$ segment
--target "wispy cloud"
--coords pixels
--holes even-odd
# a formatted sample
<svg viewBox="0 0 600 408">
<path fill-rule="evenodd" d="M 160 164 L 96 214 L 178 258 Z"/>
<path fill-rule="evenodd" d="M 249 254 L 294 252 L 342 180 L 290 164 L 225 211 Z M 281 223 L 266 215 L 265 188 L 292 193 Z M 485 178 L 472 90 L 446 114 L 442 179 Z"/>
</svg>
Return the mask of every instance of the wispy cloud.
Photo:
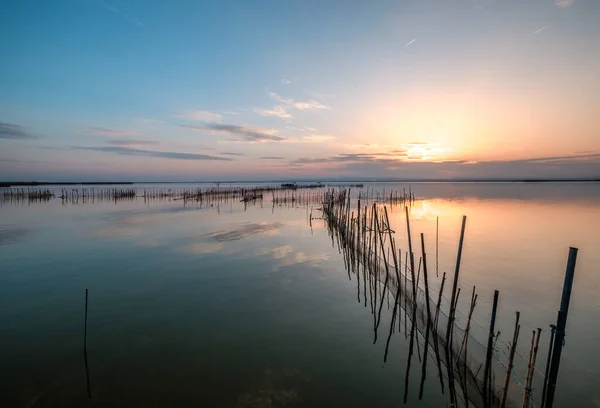
<svg viewBox="0 0 600 408">
<path fill-rule="evenodd" d="M 555 5 L 562 8 L 571 6 L 574 2 L 574 0 L 555 0 Z"/>
<path fill-rule="evenodd" d="M 201 154 L 161 151 L 153 151 L 117 146 L 84 147 L 76 146 L 72 146 L 71 149 L 95 151 L 127 156 L 150 157 L 186 160 L 197 160 L 230 161 L 233 159 Z"/>
<path fill-rule="evenodd" d="M 336 137 L 331 135 L 321 134 L 314 134 L 298 137 L 288 138 L 283 142 L 290 143 L 321 143 L 329 141 L 336 139 Z"/>
<path fill-rule="evenodd" d="M 31 134 L 25 130 L 25 128 L 19 125 L 4 122 L 0 122 L 0 139 L 23 140 L 32 139 L 36 139 L 37 137 Z"/>
<path fill-rule="evenodd" d="M 291 84 L 291 80 L 288 79 L 284 77 L 282 77 L 280 81 L 282 82 L 280 83 L 287 85 Z"/>
<path fill-rule="evenodd" d="M 211 112 L 198 110 L 189 110 L 175 116 L 175 117 L 192 121 L 209 122 L 220 122 L 223 117 L 219 114 Z M 227 113 L 230 114 L 232 113 Z"/>
<path fill-rule="evenodd" d="M 119 9 L 113 5 L 107 2 L 103 1 L 102 2 L 102 3 L 106 9 L 114 13 L 122 15 L 122 16 L 130 22 L 134 24 L 142 27 L 146 27 L 146 25 L 136 18 L 131 16 L 127 13 Z"/>
<path fill-rule="evenodd" d="M 549 26 L 545 26 L 533 32 L 533 34 L 538 34 L 544 31 L 549 28 Z"/>
<path fill-rule="evenodd" d="M 246 156 L 242 153 L 228 152 L 220 152 L 218 153 L 222 155 L 235 156 Z"/>
<path fill-rule="evenodd" d="M 101 136 L 112 137 L 131 136 L 138 135 L 138 132 L 132 130 L 126 129 L 115 129 L 100 127 L 93 127 L 77 132 L 77 134 L 82 135 L 88 135 Z"/>
<path fill-rule="evenodd" d="M 371 150 L 374 149 L 388 149 L 392 147 L 388 145 L 370 144 L 350 144 L 349 147 L 357 149 L 367 149 Z"/>
<path fill-rule="evenodd" d="M 232 141 L 260 142 L 261 143 L 269 141 L 282 141 L 286 138 L 276 135 L 278 131 L 275 129 L 262 129 L 245 126 L 232 125 L 213 123 L 203 125 L 180 125 L 180 127 L 195 131 L 211 134 L 226 135 L 235 137 Z"/>
<path fill-rule="evenodd" d="M 405 47 L 407 47 L 414 43 L 417 39 L 415 38 L 413 39 L 407 43 L 406 42 Z"/>
<path fill-rule="evenodd" d="M 272 98 L 277 101 L 291 106 L 299 110 L 312 110 L 329 109 L 331 108 L 316 100 L 300 101 L 289 98 L 284 98 L 275 93 L 272 92 L 268 94 Z"/>
<path fill-rule="evenodd" d="M 282 160 L 285 158 L 281 156 L 263 156 L 259 158 L 262 160 Z"/>
<path fill-rule="evenodd" d="M 284 107 L 280 106 L 276 106 L 271 109 L 256 109 L 255 112 L 262 116 L 275 116 L 281 118 L 292 118 L 292 115 L 286 111 Z"/>
<path fill-rule="evenodd" d="M 157 141 L 149 140 L 124 139 L 123 139 L 115 139 L 111 140 L 108 140 L 107 143 L 112 145 L 119 146 L 132 146 L 153 145 L 157 145 L 158 143 Z"/>
<path fill-rule="evenodd" d="M 337 138 L 336 137 L 331 135 L 321 134 L 313 134 L 311 135 L 304 136 L 300 139 L 304 142 L 311 143 L 320 143 L 333 140 Z"/>
<path fill-rule="evenodd" d="M 299 131 L 304 132 L 308 131 L 313 132 L 317 130 L 315 128 L 307 127 L 302 127 L 286 126 L 287 129 Z"/>
<path fill-rule="evenodd" d="M 316 158 L 301 158 L 293 160 L 289 163 L 294 165 L 315 164 L 340 163 L 378 162 L 384 162 L 389 163 L 398 162 L 408 158 L 406 151 L 398 151 L 398 153 L 381 152 L 375 153 L 344 153 L 333 156 Z"/>
</svg>

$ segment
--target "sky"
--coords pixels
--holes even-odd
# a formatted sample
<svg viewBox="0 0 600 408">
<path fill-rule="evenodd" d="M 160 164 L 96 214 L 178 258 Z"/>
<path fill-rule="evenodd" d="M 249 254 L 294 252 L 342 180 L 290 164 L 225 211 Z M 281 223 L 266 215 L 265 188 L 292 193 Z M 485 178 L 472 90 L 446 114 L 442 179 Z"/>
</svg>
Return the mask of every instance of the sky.
<svg viewBox="0 0 600 408">
<path fill-rule="evenodd" d="M 600 0 L 253 0 L 182 1 L 134 0 L 21 0 L 2 3 L 0 19 L 0 180 L 75 181 L 198 181 L 363 178 L 436 179 L 600 177 Z"/>
</svg>

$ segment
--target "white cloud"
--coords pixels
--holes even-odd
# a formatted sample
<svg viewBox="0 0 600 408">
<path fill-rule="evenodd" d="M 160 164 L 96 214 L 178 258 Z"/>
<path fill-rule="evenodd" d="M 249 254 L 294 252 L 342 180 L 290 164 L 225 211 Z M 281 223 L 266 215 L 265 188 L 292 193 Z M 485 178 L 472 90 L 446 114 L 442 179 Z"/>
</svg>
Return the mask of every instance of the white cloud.
<svg viewBox="0 0 600 408">
<path fill-rule="evenodd" d="M 557 6 L 562 8 L 571 6 L 574 2 L 574 0 L 555 0 L 555 3 Z"/>
<path fill-rule="evenodd" d="M 291 118 L 292 116 L 290 113 L 286 112 L 285 108 L 280 106 L 276 106 L 271 109 L 256 109 L 255 112 L 263 116 L 274 116 L 282 118 Z"/>
<path fill-rule="evenodd" d="M 289 98 L 284 98 L 275 93 L 271 92 L 269 96 L 279 102 L 292 106 L 297 109 L 300 110 L 328 109 L 331 108 L 327 106 L 318 101 L 314 100 L 303 101 L 299 101 Z"/>
<path fill-rule="evenodd" d="M 202 111 L 198 110 L 199 111 L 188 110 L 175 117 L 181 118 L 192 121 L 211 122 L 220 122 L 223 117 L 219 114 L 206 111 Z"/>
<path fill-rule="evenodd" d="M 284 84 L 288 85 L 291 84 L 291 80 L 288 79 L 284 77 L 281 78 L 281 83 Z"/>
</svg>

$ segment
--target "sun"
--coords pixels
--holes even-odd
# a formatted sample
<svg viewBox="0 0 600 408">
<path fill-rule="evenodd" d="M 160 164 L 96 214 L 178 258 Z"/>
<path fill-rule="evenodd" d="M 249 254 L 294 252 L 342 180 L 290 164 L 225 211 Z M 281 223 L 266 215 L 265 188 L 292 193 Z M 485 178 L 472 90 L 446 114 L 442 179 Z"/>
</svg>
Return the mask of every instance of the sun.
<svg viewBox="0 0 600 408">
<path fill-rule="evenodd" d="M 410 161 L 429 161 L 436 160 L 440 159 L 442 155 L 447 149 L 442 147 L 437 144 L 428 143 L 424 142 L 414 142 L 403 145 L 403 147 L 406 151 L 406 159 Z"/>
</svg>

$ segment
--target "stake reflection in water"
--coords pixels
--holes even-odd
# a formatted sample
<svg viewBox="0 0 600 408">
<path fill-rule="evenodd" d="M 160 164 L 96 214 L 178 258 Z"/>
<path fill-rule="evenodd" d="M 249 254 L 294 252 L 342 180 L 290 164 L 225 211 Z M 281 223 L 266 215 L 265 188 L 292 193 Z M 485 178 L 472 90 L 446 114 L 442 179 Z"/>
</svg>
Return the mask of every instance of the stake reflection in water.
<svg viewBox="0 0 600 408">
<path fill-rule="evenodd" d="M 510 351 L 507 362 L 502 361 L 498 353 L 499 332 L 495 333 L 496 305 L 493 309 L 487 348 L 481 339 L 477 339 L 471 329 L 471 324 L 478 297 L 473 286 L 468 314 L 458 310 L 461 289 L 458 285 L 466 222 L 466 216 L 462 221 L 456 264 L 450 301 L 443 294 L 447 275 L 444 271 L 437 296 L 431 296 L 424 234 L 421 234 L 421 252 L 419 269 L 415 271 L 415 255 L 412 248 L 410 209 L 415 200 L 410 191 L 410 199 L 401 202 L 405 212 L 408 249 L 405 253 L 404 270 L 402 274 L 401 252 L 392 234 L 396 234 L 389 221 L 386 206 L 399 204 L 388 202 L 384 205 L 375 203 L 369 208 L 355 212 L 361 216 L 353 217 L 350 192 L 345 190 L 329 190 L 324 196 L 322 211 L 328 231 L 344 253 L 344 257 L 359 264 L 351 269 L 357 280 L 357 286 L 363 280 L 363 301 L 366 307 L 366 283 L 369 283 L 369 301 L 373 315 L 374 343 L 376 342 L 384 298 L 392 296 L 393 302 L 383 361 L 387 362 L 393 347 L 392 339 L 398 318 L 398 333 L 401 332 L 400 316 L 403 308 L 405 316 L 405 338 L 409 340 L 403 399 L 404 403 L 408 403 L 410 374 L 415 344 L 419 360 L 422 364 L 419 388 L 419 400 L 425 398 L 425 384 L 427 377 L 427 365 L 430 352 L 436 364 L 442 395 L 445 391 L 444 375 L 448 382 L 449 402 L 454 406 L 498 407 L 508 405 L 511 398 L 510 385 L 517 384 L 523 388 L 513 371 L 513 359 L 516 353 L 519 328 L 517 321 L 510 346 L 503 343 Z M 525 408 L 531 407 L 531 378 L 535 368 L 536 343 L 534 334 L 525 384 Z M 439 220 L 436 218 L 436 272 L 438 264 L 438 232 Z M 501 385 L 494 382 L 500 374 L 504 381 Z M 456 319 L 456 313 L 466 316 L 466 321 Z M 439 352 L 440 345 L 444 351 L 444 359 Z M 448 305 L 444 307 L 442 300 L 448 300 Z M 430 308 L 435 304 L 435 314 Z M 423 279 L 419 274 L 423 267 Z M 474 340 L 471 348 L 468 340 Z M 423 348 L 422 359 L 420 349 L 422 344 Z M 410 319 L 410 333 L 407 327 Z M 495 295 L 497 303 L 498 291 Z M 360 295 L 360 285 L 357 290 Z"/>
</svg>

